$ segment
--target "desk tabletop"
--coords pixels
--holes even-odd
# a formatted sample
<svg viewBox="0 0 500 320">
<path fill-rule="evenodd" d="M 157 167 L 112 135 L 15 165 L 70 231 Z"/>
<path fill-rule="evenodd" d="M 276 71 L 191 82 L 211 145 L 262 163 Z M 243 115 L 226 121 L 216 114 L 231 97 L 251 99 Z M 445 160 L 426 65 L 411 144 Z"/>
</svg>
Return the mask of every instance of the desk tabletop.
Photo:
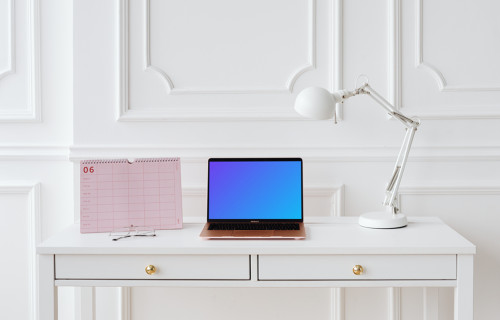
<svg viewBox="0 0 500 320">
<path fill-rule="evenodd" d="M 37 254 L 446 254 L 473 254 L 477 251 L 474 245 L 458 233 L 437 218 L 419 217 L 409 218 L 408 226 L 398 229 L 370 229 L 359 226 L 357 217 L 334 217 L 320 223 L 305 223 L 307 238 L 303 240 L 203 240 L 198 236 L 203 227 L 203 223 L 185 223 L 182 229 L 176 230 L 160 230 L 156 232 L 156 237 L 134 237 L 113 241 L 108 233 L 102 233 L 80 234 L 79 229 L 79 224 L 72 225 L 37 246 Z"/>
</svg>

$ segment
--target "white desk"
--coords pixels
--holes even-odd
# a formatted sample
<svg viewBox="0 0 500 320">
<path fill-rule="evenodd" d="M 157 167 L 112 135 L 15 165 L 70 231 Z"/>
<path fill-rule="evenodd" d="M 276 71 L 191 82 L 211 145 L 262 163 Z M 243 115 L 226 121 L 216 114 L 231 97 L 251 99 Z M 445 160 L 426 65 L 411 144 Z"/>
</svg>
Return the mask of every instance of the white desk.
<svg viewBox="0 0 500 320">
<path fill-rule="evenodd" d="M 113 242 L 108 234 L 80 234 L 78 225 L 71 226 L 42 243 L 37 249 L 39 256 L 39 304 L 41 320 L 57 319 L 57 286 L 162 286 L 185 287 L 455 287 L 455 320 L 473 320 L 473 258 L 475 246 L 437 218 L 412 218 L 406 228 L 386 230 L 365 229 L 359 226 L 356 218 L 338 217 L 327 223 L 306 223 L 307 239 L 302 241 L 270 240 L 201 240 L 198 236 L 203 224 L 185 224 L 182 230 L 158 231 L 155 238 L 128 238 Z M 157 271 L 149 276 L 144 269 L 149 265 L 154 265 Z M 355 275 L 352 268 L 357 265 L 363 266 L 363 274 Z"/>
</svg>

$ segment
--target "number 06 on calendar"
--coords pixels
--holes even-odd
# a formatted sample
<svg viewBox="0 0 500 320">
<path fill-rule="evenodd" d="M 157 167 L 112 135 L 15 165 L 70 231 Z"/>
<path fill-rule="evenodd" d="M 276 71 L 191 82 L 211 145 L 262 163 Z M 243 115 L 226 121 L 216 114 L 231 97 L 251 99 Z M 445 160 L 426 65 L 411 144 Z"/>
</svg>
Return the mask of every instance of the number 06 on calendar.
<svg viewBox="0 0 500 320">
<path fill-rule="evenodd" d="M 157 229 L 177 229 L 183 227 L 180 158 L 153 158 L 151 159 L 138 159 L 132 162 L 126 159 L 106 160 L 85 160 L 80 162 L 80 233 L 109 232 L 124 228 L 145 227 Z"/>
</svg>

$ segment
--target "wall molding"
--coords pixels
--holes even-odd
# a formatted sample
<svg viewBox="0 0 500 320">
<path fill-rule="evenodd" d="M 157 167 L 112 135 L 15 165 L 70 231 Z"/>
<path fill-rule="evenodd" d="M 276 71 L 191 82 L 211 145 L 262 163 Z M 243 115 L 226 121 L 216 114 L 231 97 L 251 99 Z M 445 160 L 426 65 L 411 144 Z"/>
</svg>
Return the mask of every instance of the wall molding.
<svg viewBox="0 0 500 320">
<path fill-rule="evenodd" d="M 330 28 L 335 36 L 335 44 L 331 43 L 334 47 L 330 49 L 333 53 L 333 60 L 330 64 L 334 66 L 334 70 L 330 69 L 331 75 L 330 83 L 333 85 L 329 88 L 331 92 L 333 92 L 344 89 L 343 72 L 344 67 L 343 52 L 343 42 L 344 37 L 343 32 L 343 25 L 344 27 L 343 18 L 344 13 L 343 6 L 343 0 L 335 0 L 332 6 L 333 11 L 331 15 L 336 18 L 332 22 Z M 335 116 L 337 121 L 343 120 L 343 103 L 338 103 L 335 107 Z"/>
<path fill-rule="evenodd" d="M 116 121 L 123 121 L 209 121 L 276 121 L 303 120 L 300 116 L 292 112 L 290 108 L 254 106 L 238 108 L 206 106 L 188 107 L 170 106 L 162 108 L 153 108 L 140 110 L 131 108 L 129 98 L 129 56 L 128 52 L 129 42 L 128 26 L 129 16 L 129 1 L 118 1 L 118 46 L 117 73 L 119 88 L 117 98 L 117 104 Z M 311 24 L 309 28 L 309 61 L 304 65 L 294 70 L 287 80 L 284 87 L 277 90 L 267 90 L 243 88 L 232 90 L 221 89 L 213 90 L 186 90 L 176 89 L 172 80 L 164 71 L 152 65 L 148 52 L 149 42 L 149 37 L 145 37 L 144 44 L 146 54 L 144 58 L 144 68 L 156 72 L 161 76 L 172 94 L 249 94 L 268 93 L 291 94 L 298 78 L 306 72 L 316 68 L 316 48 L 317 44 L 316 29 L 316 0 L 308 0 Z M 329 0 L 336 13 L 335 18 L 330 27 L 335 29 L 334 33 L 338 39 L 331 40 L 332 52 L 330 74 L 331 87 L 329 89 L 333 91 L 342 87 L 342 67 L 343 63 L 342 46 L 342 39 L 338 38 L 342 33 L 342 0 Z M 146 0 L 144 12 L 147 18 L 149 0 Z M 338 106 L 338 116 L 342 117 L 342 108 Z M 149 34 L 147 25 L 144 33 Z"/>
<path fill-rule="evenodd" d="M 427 288 L 423 288 L 423 320 L 439 320 L 439 288 L 425 287 Z"/>
<path fill-rule="evenodd" d="M 429 72 L 435 79 L 438 85 L 439 91 L 444 92 L 480 91 L 500 91 L 500 84 L 486 87 L 485 86 L 463 85 L 448 85 L 443 73 L 436 67 L 428 62 L 424 61 L 423 42 L 424 33 L 423 30 L 423 0 L 417 0 L 416 31 L 416 64 L 417 68 L 421 68 Z"/>
<path fill-rule="evenodd" d="M 427 71 L 434 77 L 437 82 L 439 91 L 445 91 L 446 85 L 446 81 L 443 75 L 437 68 L 430 64 L 424 61 L 423 52 L 423 0 L 416 0 L 416 27 L 415 25 L 416 34 L 415 49 L 416 67 Z"/>
<path fill-rule="evenodd" d="M 119 290 L 119 320 L 131 320 L 131 288 L 129 287 L 120 287 Z"/>
<path fill-rule="evenodd" d="M 0 161 L 67 161 L 69 158 L 69 147 L 65 146 L 23 146 L 20 145 L 16 146 L 0 146 Z"/>
<path fill-rule="evenodd" d="M 26 235 L 29 245 L 27 254 L 28 258 L 28 266 L 29 272 L 27 276 L 29 285 L 28 291 L 29 291 L 28 301 L 29 315 L 29 319 L 35 320 L 40 318 L 37 314 L 38 306 L 38 293 L 37 286 L 38 288 L 37 266 L 36 247 L 41 241 L 42 237 L 40 215 L 41 210 L 40 205 L 40 183 L 36 182 L 16 181 L 0 181 L 0 194 L 24 194 L 28 195 L 29 206 L 28 215 L 28 226 L 27 224 L 28 234 Z"/>
<path fill-rule="evenodd" d="M 392 320 L 400 320 L 401 318 L 401 288 L 397 287 L 392 287 L 387 289 L 388 291 L 388 299 L 389 319 Z"/>
<path fill-rule="evenodd" d="M 389 86 L 388 101 L 399 111 L 402 107 L 402 90 L 401 86 L 402 80 L 402 45 L 401 36 L 402 32 L 401 13 L 401 0 L 390 0 L 389 9 L 389 59 L 388 63 L 389 69 Z"/>
<path fill-rule="evenodd" d="M 129 45 L 129 34 L 128 30 L 129 12 L 129 2 L 126 0 L 117 0 L 118 8 L 117 43 L 118 52 L 117 53 L 118 58 L 117 61 L 117 81 L 118 85 L 117 104 L 118 108 L 116 118 L 117 120 L 124 120 L 124 116 L 129 112 L 129 87 L 128 83 L 129 75 L 128 69 L 129 59 L 128 49 Z"/>
<path fill-rule="evenodd" d="M 75 287 L 75 320 L 96 320 L 96 312 L 97 308 L 96 304 L 97 300 L 96 287 Z"/>
<path fill-rule="evenodd" d="M 349 147 L 322 147 L 300 146 L 288 147 L 264 146 L 245 146 L 237 145 L 231 146 L 209 145 L 156 145 L 152 146 L 140 145 L 129 145 L 125 146 L 113 145 L 82 145 L 69 147 L 69 160 L 76 161 L 97 158 L 121 158 L 166 157 L 177 156 L 182 158 L 182 162 L 191 163 L 205 162 L 210 157 L 227 157 L 231 156 L 240 157 L 252 157 L 256 154 L 272 157 L 301 157 L 310 162 L 395 162 L 400 147 L 392 147 L 363 146 Z M 408 162 L 455 162 L 484 161 L 500 161 L 500 146 L 476 146 L 444 147 L 413 147 Z"/>
<path fill-rule="evenodd" d="M 470 185 L 466 186 L 444 185 L 426 185 L 422 186 L 402 186 L 398 191 L 397 198 L 397 202 L 399 206 L 400 211 L 404 212 L 403 206 L 401 201 L 403 196 L 414 195 L 450 195 L 454 196 L 471 195 L 500 195 L 500 185 Z"/>
<path fill-rule="evenodd" d="M 81 287 L 75 288 L 76 292 L 75 299 L 76 304 L 75 313 L 75 318 L 78 320 L 95 320 L 99 318 L 97 312 L 98 290 L 94 287 Z M 117 319 L 122 320 L 131 320 L 131 287 L 117 287 L 116 290 L 118 304 L 117 314 Z"/>
<path fill-rule="evenodd" d="M 329 197 L 330 201 L 330 212 L 329 216 L 344 216 L 345 212 L 345 202 L 344 198 L 345 192 L 345 186 L 344 184 L 332 186 L 322 186 L 314 184 L 304 187 L 304 197 L 308 198 L 315 197 Z"/>
<path fill-rule="evenodd" d="M 331 291 L 331 317 L 330 315 L 331 320 L 345 320 L 345 288 L 332 288 Z"/>
<path fill-rule="evenodd" d="M 220 88 L 216 89 L 204 88 L 193 88 L 185 89 L 177 88 L 171 78 L 166 72 L 159 67 L 153 65 L 151 61 L 150 32 L 150 0 L 144 0 L 144 20 L 145 24 L 143 28 L 144 32 L 144 71 L 154 71 L 162 78 L 167 88 L 168 94 L 250 94 L 283 93 L 291 93 L 295 83 L 300 76 L 307 71 L 312 70 L 316 67 L 316 0 L 306 0 L 308 4 L 308 10 L 307 14 L 309 23 L 308 28 L 308 59 L 307 63 L 296 68 L 289 76 L 282 87 L 269 89 L 255 88 L 240 88 L 236 89 Z"/>
<path fill-rule="evenodd" d="M 345 216 L 345 185 L 343 184 L 338 186 L 328 188 L 312 187 L 318 194 L 321 189 L 325 189 L 323 193 L 331 193 L 331 201 L 330 216 Z M 345 320 L 345 304 L 346 300 L 345 295 L 345 288 L 339 287 L 341 288 L 331 288 L 331 320 Z"/>
<path fill-rule="evenodd" d="M 389 0 L 388 6 L 389 10 L 389 44 L 388 48 L 389 56 L 388 70 L 389 78 L 389 87 L 388 100 L 399 110 L 404 109 L 403 103 L 402 74 L 403 70 L 402 59 L 402 39 L 403 35 L 402 24 L 402 0 Z M 489 87 L 459 86 L 450 86 L 446 84 L 446 80 L 441 72 L 436 68 L 430 64 L 424 61 L 423 52 L 423 0 L 414 0 L 416 13 L 415 16 L 415 67 L 429 72 L 437 81 L 439 92 L 465 92 L 496 91 L 500 90 L 500 86 Z M 491 106 L 482 106 L 479 113 L 476 108 L 464 108 L 460 106 L 455 106 L 452 114 L 448 111 L 439 110 L 435 111 L 414 112 L 414 114 L 408 116 L 415 116 L 422 120 L 471 120 L 500 119 L 500 114 L 498 106 L 493 105 Z"/>
<path fill-rule="evenodd" d="M 500 186 L 493 185 L 489 186 L 484 185 L 472 186 L 413 186 L 401 187 L 399 191 L 398 198 L 402 195 L 500 195 Z"/>
<path fill-rule="evenodd" d="M 473 108 L 468 108 L 473 110 L 472 112 L 468 110 L 453 114 L 448 114 L 444 112 L 432 112 L 418 113 L 417 117 L 421 120 L 483 120 L 500 119 L 500 113 L 496 112 L 496 110 L 499 110 L 499 107 L 490 107 L 485 107 L 485 112 L 479 113 L 475 113 Z"/>
<path fill-rule="evenodd" d="M 15 15 L 15 5 L 14 0 L 8 0 L 8 29 L 9 27 L 8 36 L 8 65 L 5 70 L 0 70 L 0 80 L 6 77 L 11 74 L 15 73 Z"/>
<path fill-rule="evenodd" d="M 0 122 L 29 123 L 42 121 L 41 116 L 40 67 L 40 0 L 30 0 L 28 3 L 28 22 L 29 22 L 27 39 L 28 43 L 28 63 L 29 93 L 29 102 L 25 109 L 16 108 L 16 107 L 0 109 Z M 12 20 L 11 25 L 12 44 L 14 47 L 16 42 L 14 30 L 15 26 L 15 20 Z M 12 60 L 13 66 L 17 62 L 14 55 Z M 10 74 L 15 73 L 15 65 L 11 69 Z M 14 11 L 14 3 L 11 1 L 11 10 Z M 10 54 L 15 54 L 14 48 Z"/>
</svg>

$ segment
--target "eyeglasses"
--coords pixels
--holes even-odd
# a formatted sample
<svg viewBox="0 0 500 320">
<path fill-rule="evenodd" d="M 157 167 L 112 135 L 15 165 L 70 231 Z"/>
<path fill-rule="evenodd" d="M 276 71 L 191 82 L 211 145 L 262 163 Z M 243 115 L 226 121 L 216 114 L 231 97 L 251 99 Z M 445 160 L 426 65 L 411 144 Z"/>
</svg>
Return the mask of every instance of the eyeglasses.
<svg viewBox="0 0 500 320">
<path fill-rule="evenodd" d="M 112 237 L 112 241 L 117 241 L 121 239 L 133 237 L 154 237 L 156 236 L 155 229 L 151 227 L 137 226 L 129 226 L 131 227 L 121 228 L 117 229 L 110 232 L 109 236 Z"/>
</svg>

